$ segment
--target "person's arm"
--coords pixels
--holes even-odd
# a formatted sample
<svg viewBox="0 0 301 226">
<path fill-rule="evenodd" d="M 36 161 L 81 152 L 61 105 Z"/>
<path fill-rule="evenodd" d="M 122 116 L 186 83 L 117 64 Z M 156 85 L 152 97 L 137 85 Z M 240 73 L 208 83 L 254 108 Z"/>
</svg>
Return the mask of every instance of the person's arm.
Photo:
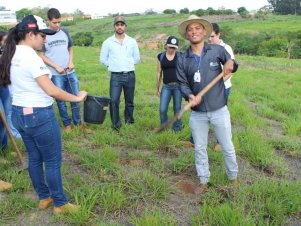
<svg viewBox="0 0 301 226">
<path fill-rule="evenodd" d="M 178 83 L 179 83 L 182 95 L 185 99 L 185 100 L 189 100 L 189 95 L 193 94 L 188 81 L 184 68 L 185 68 L 184 61 L 184 55 L 183 57 L 182 55 L 177 58 L 177 65 L 176 72 Z"/>
<path fill-rule="evenodd" d="M 42 51 L 37 51 L 38 55 L 41 57 L 44 62 L 44 63 L 53 68 L 60 74 L 63 74 L 65 72 L 64 68 L 62 68 L 53 62 L 47 57 L 46 57 L 44 52 Z"/>
<path fill-rule="evenodd" d="M 134 64 L 136 64 L 140 63 L 140 55 L 138 45 L 136 41 L 137 40 L 134 40 L 135 44 L 134 45 L 134 49 L 133 54 Z"/>
<path fill-rule="evenodd" d="M 161 82 L 162 74 L 161 64 L 159 60 L 157 60 L 157 96 L 160 96 L 160 86 Z"/>
<path fill-rule="evenodd" d="M 53 84 L 51 80 L 49 78 L 47 74 L 40 76 L 35 79 L 39 86 L 43 89 L 46 94 L 54 98 L 62 101 L 73 102 L 78 102 L 82 101 L 86 98 L 87 94 L 87 92 L 85 91 L 80 91 L 77 96 L 76 96 L 64 91 Z"/>
<path fill-rule="evenodd" d="M 74 69 L 73 56 L 73 48 L 71 47 L 68 48 L 69 55 L 68 70 L 71 71 Z"/>
<path fill-rule="evenodd" d="M 108 42 L 106 41 L 104 41 L 101 48 L 100 55 L 100 63 L 103 64 L 108 67 L 109 65 L 109 51 Z"/>
</svg>

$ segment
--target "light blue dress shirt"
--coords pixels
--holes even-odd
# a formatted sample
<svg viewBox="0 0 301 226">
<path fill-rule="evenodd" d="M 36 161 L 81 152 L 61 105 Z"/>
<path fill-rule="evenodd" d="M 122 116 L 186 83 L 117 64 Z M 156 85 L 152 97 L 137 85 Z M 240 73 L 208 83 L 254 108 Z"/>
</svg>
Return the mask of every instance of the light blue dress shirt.
<svg viewBox="0 0 301 226">
<path fill-rule="evenodd" d="M 108 67 L 108 71 L 113 72 L 126 72 L 135 70 L 135 64 L 138 64 L 140 62 L 140 58 L 139 49 L 136 40 L 126 35 L 122 43 L 116 38 L 114 33 L 114 35 L 104 41 L 100 53 L 100 62 Z"/>
</svg>

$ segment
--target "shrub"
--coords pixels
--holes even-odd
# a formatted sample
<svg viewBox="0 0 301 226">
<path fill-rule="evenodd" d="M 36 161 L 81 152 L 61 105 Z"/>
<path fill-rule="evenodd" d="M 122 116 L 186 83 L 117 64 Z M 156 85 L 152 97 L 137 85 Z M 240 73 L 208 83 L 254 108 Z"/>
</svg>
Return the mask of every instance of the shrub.
<svg viewBox="0 0 301 226">
<path fill-rule="evenodd" d="M 243 54 L 253 55 L 257 55 L 257 53 L 260 43 L 266 40 L 266 38 L 264 35 L 264 34 L 253 36 L 255 35 L 245 34 L 239 34 L 235 37 L 234 35 L 232 41 L 236 43 L 233 43 L 232 46 L 233 50 L 234 49 L 236 53 Z"/>
<path fill-rule="evenodd" d="M 288 42 L 287 38 L 281 38 L 275 37 L 261 43 L 258 50 L 258 55 L 262 55 L 270 57 L 287 57 L 288 55 Z"/>
<path fill-rule="evenodd" d="M 74 42 L 74 45 L 79 46 L 89 46 L 91 45 L 93 41 L 93 37 L 91 32 L 80 32 L 78 33 L 77 33 L 72 37 Z"/>
</svg>

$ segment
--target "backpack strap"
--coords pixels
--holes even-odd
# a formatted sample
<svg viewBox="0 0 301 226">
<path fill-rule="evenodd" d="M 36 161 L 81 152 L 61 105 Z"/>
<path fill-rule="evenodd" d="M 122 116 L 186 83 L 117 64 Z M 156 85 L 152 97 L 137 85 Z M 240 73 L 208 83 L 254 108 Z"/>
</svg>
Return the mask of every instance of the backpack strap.
<svg viewBox="0 0 301 226">
<path fill-rule="evenodd" d="M 162 63 L 163 59 L 166 54 L 166 52 L 161 52 L 160 57 L 160 62 L 162 66 Z"/>
</svg>

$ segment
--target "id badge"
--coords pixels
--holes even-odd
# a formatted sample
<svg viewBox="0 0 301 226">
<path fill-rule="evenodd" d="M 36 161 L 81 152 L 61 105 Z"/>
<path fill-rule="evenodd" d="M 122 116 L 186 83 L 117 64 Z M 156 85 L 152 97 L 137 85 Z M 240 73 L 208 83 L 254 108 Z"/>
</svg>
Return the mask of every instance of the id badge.
<svg viewBox="0 0 301 226">
<path fill-rule="evenodd" d="M 197 71 L 196 73 L 195 71 L 194 78 L 194 82 L 201 82 L 201 75 L 199 71 Z"/>
</svg>

